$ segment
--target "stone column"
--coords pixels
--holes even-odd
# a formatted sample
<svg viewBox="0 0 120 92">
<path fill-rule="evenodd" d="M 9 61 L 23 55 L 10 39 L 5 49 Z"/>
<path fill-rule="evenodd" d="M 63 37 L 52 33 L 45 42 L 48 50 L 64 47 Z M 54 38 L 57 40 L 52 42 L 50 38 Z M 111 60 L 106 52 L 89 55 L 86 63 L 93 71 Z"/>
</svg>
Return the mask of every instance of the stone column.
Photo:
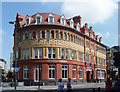
<svg viewBox="0 0 120 92">
<path fill-rule="evenodd" d="M 23 50 L 21 48 L 21 61 L 23 58 Z"/>
<path fill-rule="evenodd" d="M 46 58 L 48 58 L 48 47 L 46 47 Z"/>
<path fill-rule="evenodd" d="M 34 54 L 34 48 L 31 48 L 31 59 L 34 59 L 35 55 Z"/>
<path fill-rule="evenodd" d="M 43 49 L 43 59 L 45 59 L 45 46 Z"/>
<path fill-rule="evenodd" d="M 42 39 L 42 31 L 40 31 L 40 39 Z"/>
<path fill-rule="evenodd" d="M 59 48 L 56 48 L 56 59 L 59 59 Z"/>
</svg>

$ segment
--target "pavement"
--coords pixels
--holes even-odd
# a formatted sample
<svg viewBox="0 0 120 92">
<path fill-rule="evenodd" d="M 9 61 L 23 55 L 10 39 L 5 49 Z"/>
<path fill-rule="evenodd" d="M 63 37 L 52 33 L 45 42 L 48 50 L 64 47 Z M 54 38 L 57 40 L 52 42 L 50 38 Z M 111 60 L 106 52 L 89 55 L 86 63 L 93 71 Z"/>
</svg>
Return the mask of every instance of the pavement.
<svg viewBox="0 0 120 92">
<path fill-rule="evenodd" d="M 57 90 L 58 86 L 56 85 L 52 85 L 48 86 L 39 86 L 41 87 L 37 86 L 25 86 L 17 87 L 17 90 L 14 90 L 14 87 L 2 87 L 2 92 L 17 92 L 15 91 L 20 92 L 57 92 Z M 72 85 L 73 92 L 104 92 L 105 87 L 105 83 L 103 82 L 99 83 L 88 83 L 80 84 Z M 64 88 L 64 92 L 66 92 L 66 88 L 67 88 L 65 84 Z M 101 91 L 98 91 L 98 90 L 99 86 Z M 93 91 L 94 88 L 95 91 Z"/>
</svg>

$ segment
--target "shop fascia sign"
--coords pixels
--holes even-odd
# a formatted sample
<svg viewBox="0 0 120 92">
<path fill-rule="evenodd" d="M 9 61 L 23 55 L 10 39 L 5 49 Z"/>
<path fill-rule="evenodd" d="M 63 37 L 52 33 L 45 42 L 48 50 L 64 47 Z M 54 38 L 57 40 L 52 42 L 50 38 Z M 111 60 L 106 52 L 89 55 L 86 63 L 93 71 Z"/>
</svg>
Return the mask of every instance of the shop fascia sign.
<svg viewBox="0 0 120 92">
<path fill-rule="evenodd" d="M 92 67 L 88 66 L 86 67 L 86 71 L 92 71 Z"/>
</svg>

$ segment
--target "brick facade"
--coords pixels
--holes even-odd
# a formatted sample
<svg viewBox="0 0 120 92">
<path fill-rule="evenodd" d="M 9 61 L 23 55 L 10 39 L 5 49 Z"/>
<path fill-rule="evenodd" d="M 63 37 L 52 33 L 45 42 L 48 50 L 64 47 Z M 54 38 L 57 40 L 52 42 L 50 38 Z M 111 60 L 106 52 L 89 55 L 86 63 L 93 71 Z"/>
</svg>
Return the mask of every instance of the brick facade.
<svg viewBox="0 0 120 92">
<path fill-rule="evenodd" d="M 106 79 L 106 76 L 103 78 L 102 76 L 107 75 L 106 74 L 106 47 L 105 45 L 101 43 L 101 37 L 98 42 L 98 40 L 96 40 L 94 33 L 92 30 L 92 27 L 88 28 L 88 26 L 86 22 L 85 26 L 81 27 L 81 17 L 79 16 L 73 17 L 74 24 L 74 28 L 71 28 L 68 22 L 71 20 L 67 19 L 66 20 L 66 26 L 63 26 L 59 23 L 60 19 L 60 15 L 56 14 L 53 13 L 54 17 L 54 24 L 48 24 L 46 21 L 50 13 L 40 13 L 41 17 L 42 15 L 42 20 L 41 24 L 37 25 L 38 24 L 34 24 L 35 18 L 36 15 L 31 16 L 30 19 L 32 19 L 29 25 L 25 26 L 25 16 L 21 15 L 18 12 L 16 19 L 16 20 L 18 24 L 16 24 L 15 29 L 17 33 L 16 35 L 17 37 L 17 44 L 16 48 L 18 52 L 17 66 L 20 67 L 19 76 L 19 80 L 33 80 L 34 81 L 40 78 L 39 82 L 41 79 L 45 84 L 49 84 L 53 82 L 56 84 L 58 79 L 62 78 L 64 76 L 63 80 L 65 81 L 69 78 L 71 78 L 73 82 L 78 83 L 88 81 L 90 81 L 97 78 L 97 72 L 99 69 L 101 73 L 99 73 L 102 77 L 100 78 Z M 75 27 L 79 22 L 80 26 L 80 31 L 76 30 Z M 74 66 L 76 70 L 74 76 L 77 77 L 73 79 L 73 68 Z M 28 66 L 28 72 L 27 70 L 25 71 L 24 70 L 24 66 Z M 18 21 L 17 19 L 21 17 L 22 18 L 24 19 L 22 21 Z M 88 70 L 85 68 L 89 67 L 93 70 Z M 41 52 L 40 53 L 39 48 L 43 48 Z M 95 62 L 92 62 L 91 56 L 93 56 L 93 61 Z M 67 74 L 67 78 L 65 75 L 61 74 L 63 73 Z M 50 76 L 55 76 L 54 78 L 50 78 Z M 51 68 L 51 66 L 55 66 L 55 68 Z M 24 79 L 24 76 L 29 78 L 25 79 Z M 49 34 L 49 38 L 48 40 L 48 36 L 47 31 Z M 28 37 L 30 37 L 30 33 L 32 34 L 31 38 Z M 87 31 L 89 34 L 88 36 L 86 33 Z M 41 76 L 39 78 L 35 77 L 37 76 Z M 40 33 L 40 36 L 38 36 L 38 33 Z M 58 35 L 58 39 L 56 35 L 56 33 Z M 15 53 L 15 48 L 13 48 L 13 49 Z M 55 52 L 53 50 L 53 48 L 55 48 Z M 37 52 L 35 52 L 35 49 L 37 49 Z M 39 64 L 40 68 L 37 68 Z M 66 66 L 66 69 L 64 70 L 65 67 L 62 66 Z M 27 71 L 28 75 L 26 75 L 27 73 L 24 73 Z M 39 57 L 41 54 L 42 58 Z M 100 48 L 97 50 L 98 46 Z M 54 57 L 54 53 L 55 53 L 55 59 Z M 93 47 L 90 45 L 93 44 Z M 63 54 L 63 59 L 62 56 L 62 52 Z M 101 74 L 103 71 L 103 75 L 102 75 Z M 81 76 L 80 72 L 81 73 L 83 74 Z M 97 58 L 97 62 L 96 64 L 96 60 Z M 49 52 L 50 53 L 50 57 L 49 54 Z M 83 76 L 82 77 L 82 78 L 79 77 Z M 50 48 L 50 52 L 49 51 Z"/>
</svg>

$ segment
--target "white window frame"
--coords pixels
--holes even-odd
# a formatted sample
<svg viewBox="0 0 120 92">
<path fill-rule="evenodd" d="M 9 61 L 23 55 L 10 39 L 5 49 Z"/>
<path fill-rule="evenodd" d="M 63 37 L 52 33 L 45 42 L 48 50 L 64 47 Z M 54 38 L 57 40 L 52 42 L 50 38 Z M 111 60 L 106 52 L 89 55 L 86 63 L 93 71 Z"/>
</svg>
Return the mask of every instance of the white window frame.
<svg viewBox="0 0 120 92">
<path fill-rule="evenodd" d="M 39 59 L 43 59 L 42 58 L 42 48 L 39 48 Z M 41 54 L 41 58 L 40 57 Z"/>
<path fill-rule="evenodd" d="M 69 34 L 67 34 L 67 39 L 69 42 Z"/>
<path fill-rule="evenodd" d="M 34 48 L 34 57 L 36 59 L 39 59 L 38 58 L 38 48 Z M 35 52 L 36 50 L 37 52 L 37 54 Z M 37 56 L 37 58 L 36 58 L 36 54 Z"/>
<path fill-rule="evenodd" d="M 27 78 L 25 78 L 24 74 L 25 76 L 24 72 L 25 73 L 26 70 L 28 74 L 28 66 L 24 66 L 23 69 L 23 79 L 24 79 L 28 79 L 28 75 Z"/>
<path fill-rule="evenodd" d="M 48 20 L 49 24 L 55 24 L 54 23 L 54 16 L 50 13 L 48 17 Z M 51 23 L 50 18 L 53 18 L 52 21 L 52 23 Z"/>
<path fill-rule="evenodd" d="M 76 67 L 73 67 L 72 71 L 75 72 L 75 78 L 72 79 L 76 79 Z"/>
<path fill-rule="evenodd" d="M 83 78 L 83 68 L 79 68 L 79 79 L 84 79 Z M 80 73 L 82 69 L 82 78 L 80 76 L 81 74 Z"/>
<path fill-rule="evenodd" d="M 63 40 L 66 40 L 66 33 L 63 33 Z"/>
<path fill-rule="evenodd" d="M 50 79 L 55 79 L 55 75 L 53 77 L 53 71 L 54 73 L 55 74 L 55 66 L 54 65 L 49 65 L 49 72 L 48 74 L 51 73 L 52 78 L 50 78 L 50 74 L 49 76 L 49 80 Z M 51 66 L 51 69 L 50 67 Z M 50 70 L 51 70 L 52 71 L 50 71 Z"/>
<path fill-rule="evenodd" d="M 49 41 L 50 39 L 50 32 L 48 30 L 46 33 L 46 41 Z"/>
<path fill-rule="evenodd" d="M 49 53 L 51 56 L 52 52 L 51 48 L 48 48 L 48 59 L 50 59 L 52 58 L 52 56 L 49 58 Z M 49 51 L 50 49 L 50 53 Z"/>
<path fill-rule="evenodd" d="M 53 55 L 52 56 L 55 54 L 55 58 L 53 58 L 54 60 L 56 57 L 56 48 L 53 48 L 53 54 L 52 52 Z M 55 49 L 55 52 L 54 51 Z"/>
<path fill-rule="evenodd" d="M 68 59 L 68 49 L 66 49 L 65 52 L 65 59 Z"/>
<path fill-rule="evenodd" d="M 23 58 L 25 61 L 26 57 L 26 50 L 23 50 Z"/>
<path fill-rule="evenodd" d="M 34 24 L 39 24 L 41 23 L 42 17 L 39 13 L 37 13 L 36 18 L 36 23 Z M 39 23 L 38 22 L 38 16 L 40 19 Z"/>
<path fill-rule="evenodd" d="M 67 25 L 65 24 L 66 20 L 64 16 L 61 16 L 60 21 L 60 22 L 63 26 Z"/>
<path fill-rule="evenodd" d="M 34 71 L 35 71 L 35 74 L 34 74 L 34 81 L 39 82 L 40 79 L 39 79 L 41 76 L 40 73 L 41 73 L 41 65 L 36 65 L 34 69 L 35 69 Z M 37 80 L 36 80 L 36 69 L 38 74 L 37 74 L 38 76 L 37 76 Z M 39 75 L 40 75 L 40 76 Z"/>
<path fill-rule="evenodd" d="M 29 59 L 29 49 L 27 49 L 26 52 L 26 59 Z"/>
<path fill-rule="evenodd" d="M 40 40 L 40 31 L 37 32 L 37 38 L 39 42 Z"/>
<path fill-rule="evenodd" d="M 62 74 L 63 75 L 62 77 L 62 79 L 67 79 L 68 78 L 68 67 L 67 66 L 62 66 L 62 71 L 64 71 L 64 75 L 63 75 L 63 73 Z M 67 78 L 65 78 L 65 71 L 67 71 Z M 64 76 L 64 78 L 63 77 Z"/>
</svg>

